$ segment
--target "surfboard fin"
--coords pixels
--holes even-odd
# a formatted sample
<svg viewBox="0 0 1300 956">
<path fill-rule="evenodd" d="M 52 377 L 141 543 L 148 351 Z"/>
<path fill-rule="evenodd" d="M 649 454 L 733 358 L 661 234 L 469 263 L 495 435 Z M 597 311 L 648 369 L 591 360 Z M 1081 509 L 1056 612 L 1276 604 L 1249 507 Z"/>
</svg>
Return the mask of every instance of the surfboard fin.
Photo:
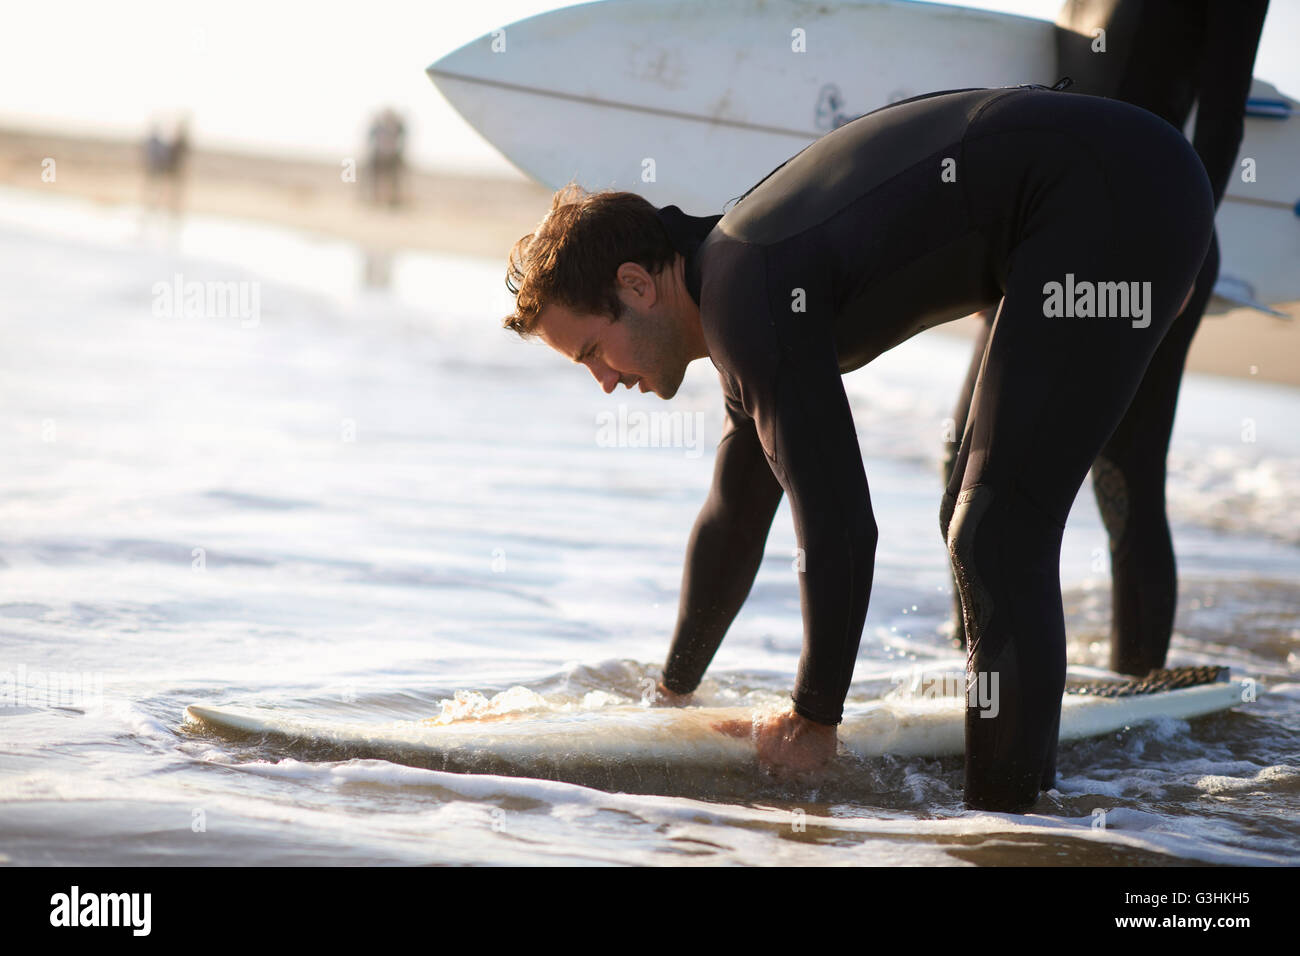
<svg viewBox="0 0 1300 956">
<path fill-rule="evenodd" d="M 1212 292 L 1214 296 L 1233 305 L 1248 307 L 1276 317 L 1289 320 L 1292 316 L 1261 303 L 1256 299 L 1253 286 L 1245 280 L 1234 276 L 1220 274 Z"/>
</svg>

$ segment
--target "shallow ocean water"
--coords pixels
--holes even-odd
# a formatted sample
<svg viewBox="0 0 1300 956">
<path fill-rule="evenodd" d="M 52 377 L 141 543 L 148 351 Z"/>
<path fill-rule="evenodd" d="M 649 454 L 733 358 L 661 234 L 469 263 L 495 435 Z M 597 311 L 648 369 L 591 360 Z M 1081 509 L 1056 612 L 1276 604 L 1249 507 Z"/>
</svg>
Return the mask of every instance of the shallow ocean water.
<svg viewBox="0 0 1300 956">
<path fill-rule="evenodd" d="M 183 723 L 187 703 L 232 703 L 372 720 L 432 717 L 458 692 L 577 708 L 636 702 L 658 671 L 673 626 L 685 541 L 709 482 L 722 407 L 712 366 L 697 361 L 673 403 L 623 390 L 606 397 L 582 368 L 498 328 L 510 305 L 500 262 L 406 253 L 383 261 L 345 244 L 207 218 L 142 231 L 135 214 L 4 193 L 0 223 L 0 269 L 6 291 L 0 359 L 4 479 L 0 486 L 0 691 L 0 860 L 16 864 L 580 863 L 713 864 L 1294 864 L 1300 828 L 1300 390 L 1252 381 L 1187 377 L 1171 454 L 1170 500 L 1182 583 L 1171 664 L 1225 663 L 1261 684 L 1258 701 L 1200 721 L 1160 721 L 1062 748 L 1058 787 L 1024 816 L 963 811 L 960 761 L 887 759 L 844 769 L 822 788 L 800 790 L 762 777 L 722 799 L 696 778 L 657 794 L 614 793 L 548 780 L 459 775 L 372 761 L 319 762 L 254 741 L 228 741 Z M 929 333 L 846 378 L 881 531 L 875 586 L 850 698 L 870 699 L 895 689 L 908 668 L 961 666 L 945 635 L 950 583 L 937 525 L 939 440 L 967 360 L 965 341 Z M 756 585 L 697 697 L 702 704 L 776 704 L 788 695 L 802 638 L 789 509 L 781 506 Z M 1104 666 L 1109 614 L 1105 537 L 1086 485 L 1068 527 L 1061 561 L 1072 666 Z M 238 282 L 244 306 L 192 316 L 163 302 L 162 286 Z M 676 445 L 647 447 L 649 422 L 675 431 Z M 390 276 L 382 288 L 365 285 L 365 272 Z"/>
</svg>

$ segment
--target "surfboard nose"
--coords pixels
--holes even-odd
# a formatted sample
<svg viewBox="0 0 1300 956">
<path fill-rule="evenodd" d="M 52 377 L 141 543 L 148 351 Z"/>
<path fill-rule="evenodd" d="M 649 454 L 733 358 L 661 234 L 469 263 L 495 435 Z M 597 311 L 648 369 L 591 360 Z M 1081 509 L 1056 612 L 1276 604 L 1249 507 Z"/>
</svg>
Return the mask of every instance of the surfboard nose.
<svg viewBox="0 0 1300 956">
<path fill-rule="evenodd" d="M 437 91 L 468 124 L 482 134 L 484 129 L 494 128 L 491 113 L 494 107 L 500 109 L 499 94 L 491 80 L 489 36 L 476 39 L 441 57 L 426 67 L 425 72 Z"/>
<path fill-rule="evenodd" d="M 445 95 L 458 79 L 479 78 L 485 73 L 486 59 L 489 54 L 488 37 L 484 36 L 473 40 L 435 60 L 425 68 L 425 73 L 434 85 Z"/>
</svg>

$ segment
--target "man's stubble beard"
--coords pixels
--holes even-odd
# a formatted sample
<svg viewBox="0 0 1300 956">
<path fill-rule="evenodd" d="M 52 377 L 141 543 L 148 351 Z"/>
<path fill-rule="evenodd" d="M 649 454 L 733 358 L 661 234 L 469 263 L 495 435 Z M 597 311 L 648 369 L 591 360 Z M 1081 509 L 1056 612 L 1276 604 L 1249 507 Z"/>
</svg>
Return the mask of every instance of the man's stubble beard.
<svg viewBox="0 0 1300 956">
<path fill-rule="evenodd" d="M 666 318 L 638 313 L 628 310 L 627 318 L 634 322 L 633 335 L 634 350 L 640 365 L 643 356 L 648 359 L 647 366 L 655 394 L 665 400 L 673 398 L 679 389 L 684 376 L 687 363 L 684 343 Z"/>
</svg>

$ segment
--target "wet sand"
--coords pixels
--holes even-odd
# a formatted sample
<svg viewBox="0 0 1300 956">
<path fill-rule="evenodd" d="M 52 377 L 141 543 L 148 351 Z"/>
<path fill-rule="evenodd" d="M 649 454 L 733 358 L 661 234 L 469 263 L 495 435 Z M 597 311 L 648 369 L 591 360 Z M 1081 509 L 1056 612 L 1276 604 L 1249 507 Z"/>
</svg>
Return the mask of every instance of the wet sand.
<svg viewBox="0 0 1300 956">
<path fill-rule="evenodd" d="M 1281 319 L 1250 309 L 1235 309 L 1203 317 L 1188 357 L 1187 369 L 1200 373 L 1300 386 L 1300 303 L 1290 303 L 1281 308 L 1291 315 L 1292 319 Z M 936 328 L 939 333 L 973 339 L 977 332 L 979 318 L 968 317 Z"/>
<path fill-rule="evenodd" d="M 551 192 L 522 176 L 511 178 L 409 169 L 404 177 L 405 203 L 399 208 L 380 207 L 365 201 L 365 170 L 359 167 L 355 182 L 344 181 L 341 167 L 321 161 L 196 149 L 189 158 L 180 198 L 181 211 L 253 219 L 354 241 L 376 252 L 410 249 L 497 257 L 503 263 L 513 242 L 529 231 L 547 209 Z M 32 190 L 74 195 L 107 204 L 142 203 L 148 195 L 140 142 L 0 129 L 0 184 Z M 1293 318 L 1288 322 L 1244 308 L 1206 317 L 1194 342 L 1187 366 L 1193 371 L 1300 386 L 1300 302 L 1283 307 Z M 973 336 L 975 319 L 964 319 L 939 328 L 944 335 Z M 55 159 L 54 182 L 41 179 L 44 159 Z"/>
<path fill-rule="evenodd" d="M 359 162 L 355 182 L 344 182 L 342 167 L 319 161 L 195 149 L 189 157 L 181 193 L 181 211 L 257 220 L 350 240 L 379 252 L 410 249 L 500 257 L 503 263 L 512 243 L 530 230 L 546 211 L 551 193 L 523 177 L 507 178 L 407 170 L 404 179 L 406 202 L 397 209 L 366 202 L 366 173 Z M 107 204 L 142 203 L 148 193 L 140 143 L 0 129 L 0 185 L 72 195 Z M 46 157 L 55 159 L 55 182 L 42 182 L 42 162 Z"/>
</svg>

